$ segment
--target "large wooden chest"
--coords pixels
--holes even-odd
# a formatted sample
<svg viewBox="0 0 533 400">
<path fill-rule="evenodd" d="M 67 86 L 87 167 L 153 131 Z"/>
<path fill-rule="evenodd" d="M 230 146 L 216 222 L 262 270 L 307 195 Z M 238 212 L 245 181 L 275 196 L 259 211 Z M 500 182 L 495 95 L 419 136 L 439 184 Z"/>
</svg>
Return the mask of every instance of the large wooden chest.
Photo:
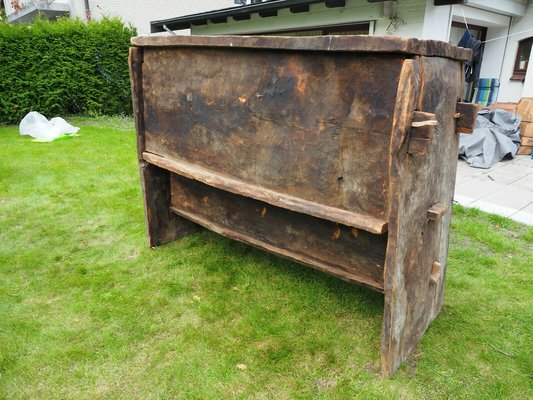
<svg viewBox="0 0 533 400">
<path fill-rule="evenodd" d="M 149 246 L 160 245 L 202 227 L 384 293 L 385 305 L 381 344 L 382 372 L 388 376 L 407 357 L 442 307 L 452 201 L 457 160 L 458 130 L 469 131 L 475 119 L 475 106 L 459 103 L 463 79 L 463 63 L 471 52 L 442 42 L 392 37 L 352 36 L 299 37 L 177 36 L 134 37 L 129 57 Z"/>
</svg>

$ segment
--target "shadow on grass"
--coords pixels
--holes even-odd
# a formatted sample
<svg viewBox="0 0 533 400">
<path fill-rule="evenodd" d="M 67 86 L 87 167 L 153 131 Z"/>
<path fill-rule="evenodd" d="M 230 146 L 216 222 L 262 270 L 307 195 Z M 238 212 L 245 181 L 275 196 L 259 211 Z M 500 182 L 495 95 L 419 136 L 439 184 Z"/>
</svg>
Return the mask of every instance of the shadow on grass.
<svg viewBox="0 0 533 400">
<path fill-rule="evenodd" d="M 203 231 L 192 235 L 188 238 L 177 239 L 176 244 L 183 240 L 187 241 L 186 247 L 193 247 L 198 245 L 217 246 L 222 253 L 231 253 L 235 265 L 226 272 L 233 274 L 250 274 L 257 273 L 259 268 L 263 269 L 263 272 L 270 276 L 277 276 L 283 280 L 295 282 L 307 288 L 302 291 L 309 293 L 319 290 L 338 306 L 354 306 L 367 317 L 375 318 L 377 314 L 381 319 L 385 300 L 383 294 L 365 287 L 353 284 L 309 267 L 256 248 L 250 245 L 229 239 L 209 231 Z M 204 266 L 208 273 L 223 273 L 223 269 Z M 162 246 L 172 246 L 171 242 Z M 242 268 L 238 268 L 242 264 L 247 264 Z"/>
</svg>

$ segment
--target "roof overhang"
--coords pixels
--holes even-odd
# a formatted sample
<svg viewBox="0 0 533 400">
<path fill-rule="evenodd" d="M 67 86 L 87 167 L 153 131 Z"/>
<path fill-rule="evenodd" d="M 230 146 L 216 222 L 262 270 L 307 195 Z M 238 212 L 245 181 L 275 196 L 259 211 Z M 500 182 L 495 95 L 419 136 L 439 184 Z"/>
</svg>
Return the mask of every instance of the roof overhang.
<svg viewBox="0 0 533 400">
<path fill-rule="evenodd" d="M 265 18 L 277 16 L 277 11 L 281 9 L 289 9 L 293 13 L 309 12 L 309 6 L 313 4 L 324 3 L 327 8 L 345 7 L 346 0 L 274 0 L 270 1 L 206 12 L 168 19 L 163 20 L 151 21 L 151 33 L 163 32 L 167 30 L 176 30 L 189 29 L 194 26 L 205 25 L 209 22 L 214 23 L 224 23 L 231 19 L 237 21 L 250 19 L 252 13 L 258 13 L 260 17 Z M 367 0 L 374 3 L 376 0 Z"/>
</svg>

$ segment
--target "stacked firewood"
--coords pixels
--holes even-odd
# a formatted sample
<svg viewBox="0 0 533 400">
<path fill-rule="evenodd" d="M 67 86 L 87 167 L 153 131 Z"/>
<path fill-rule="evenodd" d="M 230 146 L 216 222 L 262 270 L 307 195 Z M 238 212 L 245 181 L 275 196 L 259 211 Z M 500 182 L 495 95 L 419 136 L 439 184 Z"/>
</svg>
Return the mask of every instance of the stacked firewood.
<svg viewBox="0 0 533 400">
<path fill-rule="evenodd" d="M 518 104 L 514 103 L 496 103 L 486 108 L 489 109 L 500 109 L 520 115 L 522 121 L 520 126 L 521 134 L 521 145 L 518 151 L 517 155 L 531 155 L 533 150 L 533 98 L 522 98 Z"/>
<path fill-rule="evenodd" d="M 520 115 L 522 119 L 521 127 L 521 145 L 518 151 L 518 155 L 531 155 L 533 150 L 533 98 L 522 98 L 519 102 L 516 109 L 516 114 Z"/>
</svg>

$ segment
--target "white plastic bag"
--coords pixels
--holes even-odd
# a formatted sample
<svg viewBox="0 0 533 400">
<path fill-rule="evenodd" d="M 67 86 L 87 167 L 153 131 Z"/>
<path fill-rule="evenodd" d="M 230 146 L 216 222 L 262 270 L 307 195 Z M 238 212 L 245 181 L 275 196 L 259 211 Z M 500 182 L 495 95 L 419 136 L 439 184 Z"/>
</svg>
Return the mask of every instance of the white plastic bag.
<svg viewBox="0 0 533 400">
<path fill-rule="evenodd" d="M 50 141 L 67 134 L 74 134 L 78 132 L 79 128 L 73 126 L 66 122 L 63 118 L 57 117 L 51 119 L 50 121 L 44 116 L 38 112 L 32 111 L 27 114 L 20 122 L 19 129 L 21 135 L 28 135 L 44 141 Z"/>
</svg>

